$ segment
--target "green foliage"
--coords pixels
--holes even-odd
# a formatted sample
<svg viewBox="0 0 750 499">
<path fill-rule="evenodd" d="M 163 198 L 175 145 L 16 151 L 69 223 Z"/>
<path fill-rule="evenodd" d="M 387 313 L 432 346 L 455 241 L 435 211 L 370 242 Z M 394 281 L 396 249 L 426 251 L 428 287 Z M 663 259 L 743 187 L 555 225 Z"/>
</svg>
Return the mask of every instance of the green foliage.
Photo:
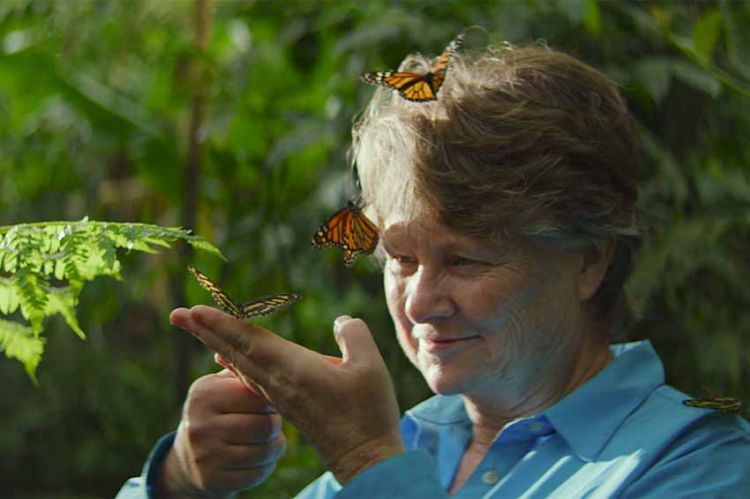
<svg viewBox="0 0 750 499">
<path fill-rule="evenodd" d="M 96 222 L 84 219 L 77 222 L 50 222 L 0 227 L 0 313 L 8 316 L 20 310 L 21 315 L 29 324 L 4 319 L 0 320 L 0 348 L 6 355 L 23 363 L 28 374 L 33 378 L 44 351 L 43 322 L 47 316 L 60 314 L 71 329 L 82 339 L 86 337 L 78 322 L 75 311 L 83 285 L 99 276 L 120 277 L 120 262 L 117 256 L 117 249 L 155 253 L 157 247 L 168 248 L 177 240 L 184 240 L 193 246 L 223 258 L 219 249 L 184 229 L 137 223 Z"/>
</svg>

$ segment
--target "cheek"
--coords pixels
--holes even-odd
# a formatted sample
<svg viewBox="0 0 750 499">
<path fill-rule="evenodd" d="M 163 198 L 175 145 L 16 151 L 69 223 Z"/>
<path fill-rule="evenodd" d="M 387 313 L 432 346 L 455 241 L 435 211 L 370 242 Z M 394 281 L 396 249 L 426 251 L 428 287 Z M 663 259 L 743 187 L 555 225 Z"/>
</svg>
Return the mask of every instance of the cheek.
<svg viewBox="0 0 750 499">
<path fill-rule="evenodd" d="M 386 297 L 387 306 L 393 322 L 399 344 L 409 359 L 413 362 L 416 352 L 416 342 L 412 337 L 410 323 L 406 317 L 404 310 L 404 283 L 395 276 L 390 273 L 386 270 L 384 277 L 384 289 Z"/>
<path fill-rule="evenodd" d="M 499 328 L 509 320 L 508 314 L 512 313 L 522 299 L 518 289 L 508 285 L 505 281 L 477 279 L 473 282 L 464 283 L 458 286 L 459 291 L 453 296 L 462 317 L 469 327 L 475 327 L 492 331 Z"/>
<path fill-rule="evenodd" d="M 398 322 L 399 311 L 403 295 L 403 286 L 396 277 L 394 277 L 386 268 L 384 275 L 384 289 L 388 310 L 395 324 Z"/>
</svg>

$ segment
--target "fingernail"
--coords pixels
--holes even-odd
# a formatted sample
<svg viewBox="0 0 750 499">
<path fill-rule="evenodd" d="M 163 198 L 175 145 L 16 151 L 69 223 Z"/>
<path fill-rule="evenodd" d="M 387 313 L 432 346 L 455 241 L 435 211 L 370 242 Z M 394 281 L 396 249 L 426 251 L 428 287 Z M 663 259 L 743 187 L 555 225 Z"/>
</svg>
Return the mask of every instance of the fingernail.
<svg viewBox="0 0 750 499">
<path fill-rule="evenodd" d="M 342 326 L 344 322 L 351 319 L 351 317 L 347 315 L 344 315 L 337 317 L 334 322 L 334 329 L 337 330 Z"/>
</svg>

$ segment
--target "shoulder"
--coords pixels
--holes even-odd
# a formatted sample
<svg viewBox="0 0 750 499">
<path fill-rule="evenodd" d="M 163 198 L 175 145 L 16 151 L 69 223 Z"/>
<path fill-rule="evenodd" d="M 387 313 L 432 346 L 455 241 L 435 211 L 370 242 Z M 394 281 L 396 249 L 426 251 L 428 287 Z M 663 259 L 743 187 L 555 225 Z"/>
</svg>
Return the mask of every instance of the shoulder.
<svg viewBox="0 0 750 499">
<path fill-rule="evenodd" d="M 695 447 L 732 442 L 736 445 L 745 446 L 745 450 L 750 452 L 750 424 L 740 416 L 732 414 L 722 414 L 713 410 L 686 406 L 683 402 L 691 397 L 668 385 L 662 385 L 652 391 L 634 411 L 624 420 L 622 425 L 616 433 L 615 439 L 627 439 L 642 447 L 645 442 L 655 455 L 662 455 L 670 449 L 682 446 Z"/>
<path fill-rule="evenodd" d="M 731 454 L 735 452 L 741 452 L 745 459 L 746 465 L 750 472 L 750 423 L 738 414 L 723 414 L 714 410 L 687 406 L 683 402 L 690 397 L 669 386 L 665 386 L 654 392 L 653 405 L 662 407 L 668 411 L 661 410 L 662 416 L 675 420 L 676 425 L 674 438 L 665 449 L 665 455 L 676 456 L 705 449 L 706 452 Z"/>
<path fill-rule="evenodd" d="M 742 416 L 731 414 L 722 414 L 713 410 L 689 407 L 682 402 L 690 397 L 666 384 L 653 391 L 644 402 L 624 423 L 620 437 L 629 439 L 633 445 L 641 445 L 642 459 L 648 463 L 643 469 L 642 475 L 629 487 L 627 495 L 633 497 L 677 497 L 688 495 L 699 497 L 738 497 L 731 495 L 740 490 L 750 490 L 750 425 Z"/>
<path fill-rule="evenodd" d="M 715 410 L 688 406 L 684 402 L 692 397 L 668 385 L 662 385 L 649 396 L 644 403 L 644 407 L 635 416 L 636 421 L 645 418 L 654 419 L 661 425 L 673 427 L 675 431 L 675 440 L 684 440 L 693 438 L 697 441 L 702 441 L 707 438 L 712 441 L 726 438 L 750 445 L 750 424 L 742 417 L 736 414 L 723 414 Z"/>
</svg>

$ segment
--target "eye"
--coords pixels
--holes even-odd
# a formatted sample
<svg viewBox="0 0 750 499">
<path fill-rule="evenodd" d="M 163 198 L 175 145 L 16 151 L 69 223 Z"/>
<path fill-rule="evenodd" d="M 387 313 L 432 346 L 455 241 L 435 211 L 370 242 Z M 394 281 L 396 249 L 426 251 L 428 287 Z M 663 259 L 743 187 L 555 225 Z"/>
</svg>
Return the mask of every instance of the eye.
<svg viewBox="0 0 750 499">
<path fill-rule="evenodd" d="M 489 265 L 488 263 L 470 258 L 466 257 L 455 255 L 450 257 L 448 261 L 449 265 L 457 266 L 480 265 Z"/>
<path fill-rule="evenodd" d="M 416 258 L 412 256 L 400 249 L 395 247 L 390 247 L 385 241 L 382 247 L 384 251 L 386 258 L 386 264 L 394 264 L 400 267 L 416 264 Z"/>
<path fill-rule="evenodd" d="M 392 253 L 386 252 L 387 257 L 386 262 L 386 268 L 396 275 L 404 276 L 412 274 L 416 269 L 418 263 L 416 258 L 407 254 L 395 252 Z"/>
<path fill-rule="evenodd" d="M 398 263 L 402 265 L 412 265 L 416 263 L 416 259 L 413 257 L 406 255 L 401 255 L 395 254 L 397 255 L 391 255 L 391 259 L 392 258 Z"/>
</svg>

